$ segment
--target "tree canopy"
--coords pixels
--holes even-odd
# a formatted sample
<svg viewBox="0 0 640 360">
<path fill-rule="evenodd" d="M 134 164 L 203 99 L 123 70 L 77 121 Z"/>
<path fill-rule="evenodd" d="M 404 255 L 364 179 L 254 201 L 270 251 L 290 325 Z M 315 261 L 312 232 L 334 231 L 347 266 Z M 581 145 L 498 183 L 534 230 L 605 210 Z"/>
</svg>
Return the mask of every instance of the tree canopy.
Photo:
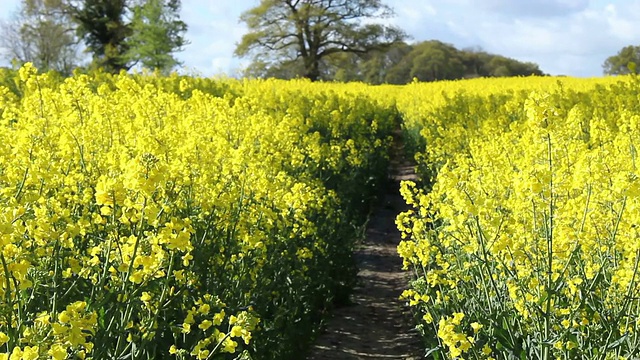
<svg viewBox="0 0 640 360">
<path fill-rule="evenodd" d="M 127 13 L 127 0 L 84 0 L 70 7 L 73 19 L 77 24 L 78 35 L 83 39 L 88 50 L 92 53 L 94 64 L 111 72 L 116 72 L 129 69 L 130 65 L 126 55 L 130 45 L 125 41 L 131 34 L 131 28 L 125 17 Z"/>
<path fill-rule="evenodd" d="M 157 69 L 166 72 L 181 64 L 171 53 L 182 49 L 186 42 L 183 35 L 187 29 L 187 25 L 179 19 L 180 0 L 147 0 L 146 2 L 134 8 L 131 26 L 132 33 L 127 42 L 129 46 L 127 57 L 129 61 L 135 62 L 139 61 L 144 68 Z"/>
<path fill-rule="evenodd" d="M 236 55 L 253 57 L 249 71 L 260 75 L 285 72 L 286 77 L 301 76 L 314 80 L 321 79 L 323 60 L 329 56 L 347 53 L 362 55 L 374 50 L 383 50 L 405 38 L 404 32 L 398 28 L 375 23 L 372 20 L 390 17 L 394 12 L 379 0 L 261 0 L 260 4 L 242 14 L 241 20 L 247 24 L 249 32 L 243 36 L 235 51 Z"/>
<path fill-rule="evenodd" d="M 630 45 L 623 48 L 615 55 L 607 58 L 603 65 L 603 73 L 609 75 L 623 75 L 633 73 L 637 73 L 636 65 L 640 65 L 640 46 L 634 46 Z"/>
<path fill-rule="evenodd" d="M 383 82 L 395 84 L 405 84 L 416 79 L 420 81 L 453 80 L 465 78 L 515 76 L 545 75 L 535 63 L 524 62 L 498 55 L 488 53 L 480 49 L 457 49 L 452 45 L 435 40 L 429 40 L 410 45 L 404 44 L 403 56 L 395 62 L 387 62 L 388 66 L 384 68 L 385 76 Z M 370 79 L 364 78 L 360 81 L 376 83 Z"/>
</svg>

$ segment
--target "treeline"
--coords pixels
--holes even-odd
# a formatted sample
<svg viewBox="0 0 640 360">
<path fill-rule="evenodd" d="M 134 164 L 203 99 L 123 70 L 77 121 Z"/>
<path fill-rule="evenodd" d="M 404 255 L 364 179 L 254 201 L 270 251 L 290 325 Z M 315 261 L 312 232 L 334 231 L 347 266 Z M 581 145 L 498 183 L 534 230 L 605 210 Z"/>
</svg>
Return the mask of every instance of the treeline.
<svg viewBox="0 0 640 360">
<path fill-rule="evenodd" d="M 503 56 L 489 53 L 480 49 L 458 49 L 452 45 L 436 40 L 431 40 L 412 44 L 402 42 L 395 44 L 384 50 L 375 50 L 363 54 L 342 52 L 324 58 L 320 65 L 320 79 L 327 81 L 338 81 L 342 82 L 357 81 L 374 84 L 405 84 L 415 80 L 425 81 L 449 80 L 480 77 L 496 77 L 544 75 L 537 64 L 529 62 L 523 62 Z M 303 61 L 283 63 L 279 66 L 266 67 L 255 63 L 247 69 L 246 75 L 253 77 L 272 77 L 288 79 L 297 77 L 302 71 Z"/>
<path fill-rule="evenodd" d="M 250 77 L 288 79 L 302 77 L 312 80 L 339 81 L 357 81 L 374 84 L 405 84 L 414 80 L 431 81 L 481 77 L 543 75 L 537 64 L 519 61 L 477 49 L 457 49 L 452 45 L 436 40 L 408 43 L 406 33 L 400 28 L 378 24 L 362 23 L 391 16 L 392 10 L 378 0 L 345 0 L 337 4 L 330 0 L 261 0 L 259 5 L 242 14 L 240 19 L 249 29 L 235 49 L 235 56 L 252 58 L 243 75 Z M 30 61 L 41 71 L 54 70 L 65 76 L 78 68 L 89 70 L 101 69 L 112 74 L 138 67 L 169 73 L 181 65 L 174 54 L 182 50 L 188 42 L 185 38 L 187 24 L 180 19 L 181 0 L 20 0 L 18 7 L 8 21 L 0 21 L 0 55 L 17 67 Z"/>
</svg>

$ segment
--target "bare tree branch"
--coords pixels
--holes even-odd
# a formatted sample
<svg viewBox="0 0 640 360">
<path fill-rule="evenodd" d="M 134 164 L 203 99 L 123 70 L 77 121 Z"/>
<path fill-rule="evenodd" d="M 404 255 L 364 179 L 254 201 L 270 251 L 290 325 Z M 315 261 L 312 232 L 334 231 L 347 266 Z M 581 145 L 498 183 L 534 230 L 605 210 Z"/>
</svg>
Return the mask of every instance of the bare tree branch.
<svg viewBox="0 0 640 360">
<path fill-rule="evenodd" d="M 2 54 L 5 59 L 22 63 L 31 62 L 42 71 L 55 70 L 68 75 L 79 61 L 78 54 L 78 40 L 75 36 L 75 31 L 70 20 L 64 12 L 62 2 L 58 1 L 36 0 L 25 0 L 9 21 L 0 24 L 0 46 L 3 50 Z"/>
</svg>

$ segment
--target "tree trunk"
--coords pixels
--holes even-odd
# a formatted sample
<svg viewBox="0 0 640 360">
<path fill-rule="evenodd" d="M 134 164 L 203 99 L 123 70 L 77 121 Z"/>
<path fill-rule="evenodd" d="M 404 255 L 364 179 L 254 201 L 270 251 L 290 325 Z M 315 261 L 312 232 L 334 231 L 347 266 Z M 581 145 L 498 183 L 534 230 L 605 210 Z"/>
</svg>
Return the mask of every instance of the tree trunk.
<svg viewBox="0 0 640 360">
<path fill-rule="evenodd" d="M 305 59 L 305 72 L 303 76 L 308 79 L 314 82 L 318 80 L 320 76 L 319 65 L 319 60 L 315 59 Z"/>
</svg>

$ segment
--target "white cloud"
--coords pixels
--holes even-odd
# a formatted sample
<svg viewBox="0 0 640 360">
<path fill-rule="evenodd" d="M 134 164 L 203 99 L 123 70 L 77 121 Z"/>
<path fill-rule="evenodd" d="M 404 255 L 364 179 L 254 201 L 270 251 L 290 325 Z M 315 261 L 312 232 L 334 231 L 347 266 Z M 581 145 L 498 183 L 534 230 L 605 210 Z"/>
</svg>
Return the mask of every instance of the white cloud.
<svg viewBox="0 0 640 360">
<path fill-rule="evenodd" d="M 398 17 L 406 21 L 417 22 L 423 21 L 427 18 L 436 16 L 438 14 L 437 10 L 434 6 L 427 2 L 417 5 L 417 4 L 405 1 L 403 1 L 393 5 L 395 13 Z M 389 3 L 393 3 L 395 1 L 389 1 Z"/>
<path fill-rule="evenodd" d="M 234 75 L 240 65 L 240 60 L 233 56 L 236 44 L 247 30 L 239 21 L 240 13 L 254 5 L 248 1 L 227 2 L 202 0 L 185 0 L 182 4 L 182 10 L 181 17 L 189 27 L 187 37 L 191 43 L 177 56 L 183 62 L 188 70 L 197 69 L 205 76 L 220 74 Z"/>
<path fill-rule="evenodd" d="M 480 7 L 490 12 L 527 17 L 559 17 L 585 10 L 589 4 L 589 0 L 498 0 L 483 0 L 476 2 Z"/>
</svg>

